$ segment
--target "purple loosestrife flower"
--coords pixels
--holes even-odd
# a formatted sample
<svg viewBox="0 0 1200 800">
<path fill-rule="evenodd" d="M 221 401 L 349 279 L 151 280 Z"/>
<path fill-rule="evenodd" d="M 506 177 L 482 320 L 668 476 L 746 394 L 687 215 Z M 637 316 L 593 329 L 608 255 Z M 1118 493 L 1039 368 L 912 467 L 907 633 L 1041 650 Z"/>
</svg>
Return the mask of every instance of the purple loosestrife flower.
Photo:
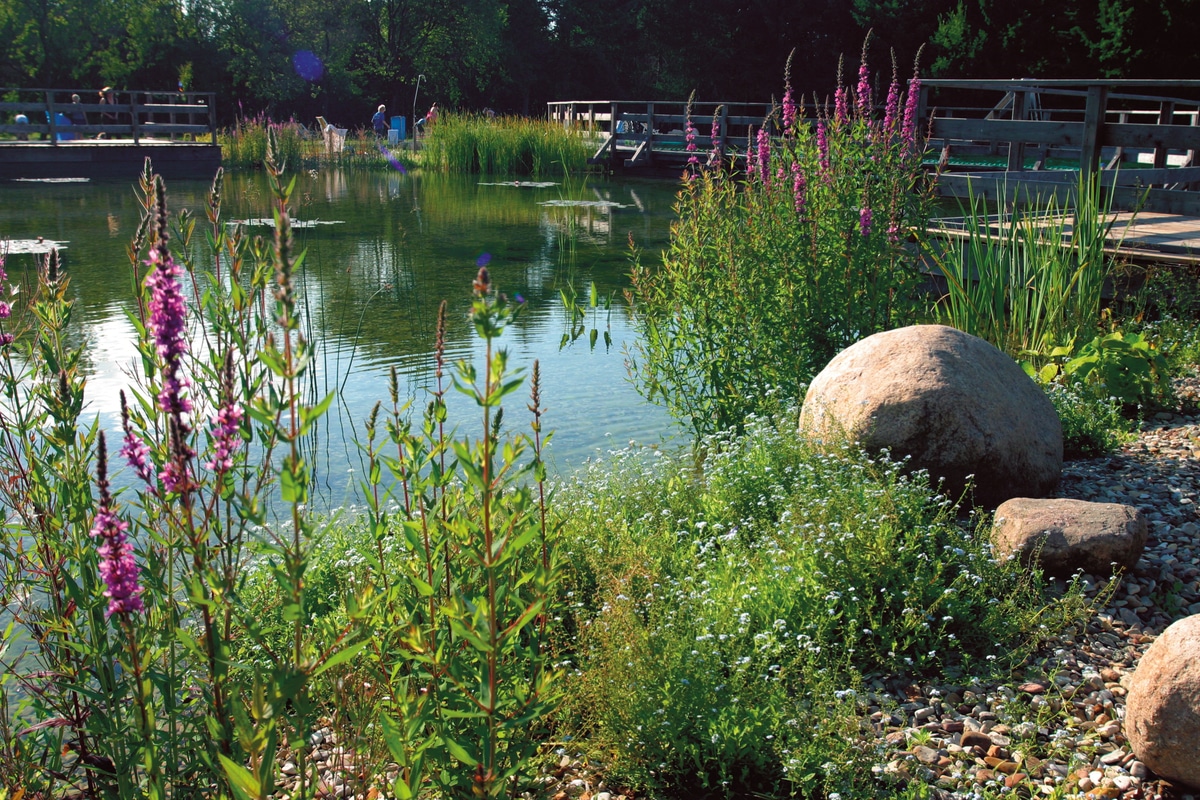
<svg viewBox="0 0 1200 800">
<path fill-rule="evenodd" d="M 106 449 L 104 433 L 100 431 L 97 454 L 97 481 L 100 497 L 99 507 L 95 516 L 90 536 L 102 540 L 97 550 L 100 558 L 99 573 L 106 587 L 103 595 L 109 599 L 105 617 L 145 611 L 140 595 L 142 591 L 138 584 L 139 569 L 134 556 L 134 550 L 126 535 L 128 524 L 117 515 L 109 489 L 107 476 Z"/>
<path fill-rule="evenodd" d="M 225 473 L 233 467 L 233 455 L 241 443 L 240 431 L 243 414 L 241 407 L 231 402 L 221 408 L 211 421 L 214 448 L 213 457 L 206 465 L 210 470 Z"/>
<path fill-rule="evenodd" d="M 753 128 L 751 127 L 748 131 L 746 158 L 746 171 L 747 179 L 753 178 L 756 168 L 756 150 L 754 144 Z"/>
<path fill-rule="evenodd" d="M 843 86 L 839 85 L 835 93 L 835 117 L 834 119 L 835 125 L 841 125 L 848 122 L 848 106 L 847 89 Z"/>
<path fill-rule="evenodd" d="M 769 179 L 770 175 L 769 170 L 771 154 L 770 153 L 770 136 L 765 126 L 759 129 L 757 136 L 757 143 L 759 170 L 764 187 L 769 185 Z"/>
<path fill-rule="evenodd" d="M 0 318 L 6 318 L 10 317 L 11 313 L 11 307 L 9 303 L 0 300 Z"/>
<path fill-rule="evenodd" d="M 164 412 L 177 416 L 191 411 L 191 405 L 184 392 L 188 384 L 187 379 L 181 375 L 182 357 L 188 350 L 186 335 L 186 304 L 180 282 L 182 270 L 168 254 L 164 255 L 159 248 L 153 248 L 146 265 L 154 267 L 145 280 L 151 294 L 149 305 L 150 316 L 149 327 L 155 342 L 157 352 L 162 361 L 162 388 L 158 398 L 160 407 Z"/>
<path fill-rule="evenodd" d="M 889 226 L 887 230 L 887 240 L 892 244 L 899 244 L 899 226 L 894 220 Z"/>
<path fill-rule="evenodd" d="M 797 117 L 797 108 L 792 88 L 789 81 L 784 94 L 782 110 L 783 120 L 783 126 L 785 135 L 790 135 L 793 131 Z"/>
<path fill-rule="evenodd" d="M 152 493 L 156 491 L 154 472 L 150 459 L 150 451 L 144 441 L 133 431 L 124 390 L 119 393 L 120 400 L 122 427 L 124 434 L 123 445 L 119 453 L 149 488 Z"/>
<path fill-rule="evenodd" d="M 869 206 L 865 205 L 860 210 L 860 217 L 859 221 L 861 234 L 864 238 L 870 236 L 872 221 L 872 212 Z"/>
<path fill-rule="evenodd" d="M 906 100 L 901 135 L 907 153 L 914 148 L 916 137 L 917 109 L 920 93 L 920 80 L 918 76 L 914 75 L 909 84 Z"/>
<path fill-rule="evenodd" d="M 719 143 L 720 139 L 720 122 L 719 117 L 720 107 L 714 113 L 712 120 L 710 135 L 710 143 L 711 149 L 709 163 L 713 165 L 719 164 L 721 159 L 721 155 Z"/>
<path fill-rule="evenodd" d="M 858 114 L 861 119 L 866 119 L 870 116 L 871 98 L 871 91 L 869 73 L 869 68 L 866 59 L 866 45 L 864 44 L 863 60 L 860 64 L 857 91 L 857 110 Z"/>
<path fill-rule="evenodd" d="M 817 133 L 816 131 L 818 155 L 820 169 L 823 176 L 828 176 L 831 168 L 829 153 L 828 133 L 825 118 L 819 118 L 817 124 Z"/>
<path fill-rule="evenodd" d="M 791 170 L 793 178 L 793 194 L 795 211 L 798 216 L 803 217 L 806 205 L 806 181 L 804 173 L 798 162 L 793 162 L 791 166 Z"/>
<path fill-rule="evenodd" d="M 687 161 L 688 165 L 694 165 L 698 166 L 700 162 L 696 154 L 697 148 L 696 141 L 697 131 L 689 115 L 686 121 L 685 128 L 686 151 L 690 154 Z"/>
<path fill-rule="evenodd" d="M 883 127 L 886 137 L 890 138 L 894 133 L 896 124 L 898 119 L 899 103 L 899 95 L 900 91 L 898 78 L 893 68 L 893 76 L 890 84 L 885 107 L 885 115 Z"/>
</svg>

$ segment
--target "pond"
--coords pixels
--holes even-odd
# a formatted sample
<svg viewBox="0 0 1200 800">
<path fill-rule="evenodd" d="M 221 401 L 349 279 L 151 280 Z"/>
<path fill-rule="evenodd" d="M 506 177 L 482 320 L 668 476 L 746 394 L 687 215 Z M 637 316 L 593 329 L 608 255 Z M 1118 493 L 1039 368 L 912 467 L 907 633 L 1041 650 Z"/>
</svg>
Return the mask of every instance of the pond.
<svg viewBox="0 0 1200 800">
<path fill-rule="evenodd" d="M 542 182 L 412 173 L 324 171 L 300 174 L 294 196 L 297 247 L 308 252 L 297 287 L 306 328 L 319 347 L 312 382 L 320 396 L 335 391 L 338 397 L 314 443 L 317 493 L 330 506 L 354 503 L 351 478 L 361 463 L 354 436 L 376 400 L 387 400 L 389 370 L 395 365 L 418 409 L 425 404 L 425 387 L 432 378 L 435 322 L 440 301 L 448 301 L 448 359 L 478 358 L 481 351 L 466 318 L 477 261 L 487 253 L 494 284 L 504 293 L 525 297 L 526 310 L 500 340 L 516 365 L 526 368 L 540 359 L 547 427 L 556 433 L 547 457 L 553 472 L 563 474 L 598 452 L 630 443 L 657 444 L 683 435 L 663 410 L 644 401 L 628 380 L 624 353 L 635 337 L 621 293 L 626 288 L 631 238 L 650 264 L 666 244 L 676 187 L 669 181 L 612 181 L 594 177 Z M 74 322 L 86 350 L 88 414 L 96 414 L 107 431 L 119 430 L 118 394 L 135 362 L 134 330 L 128 315 L 135 309 L 125 248 L 137 225 L 140 211 L 131 182 L 8 182 L 0 194 L 0 239 L 13 243 L 6 268 L 13 279 L 27 284 L 36 258 L 20 250 L 35 249 L 38 237 L 59 242 L 76 307 Z M 246 220 L 254 233 L 271 236 L 266 176 L 244 172 L 225 176 L 223 216 L 228 220 Z M 599 307 L 586 326 L 600 330 L 593 347 L 587 334 L 562 344 L 570 322 L 558 292 L 571 283 L 585 293 L 593 281 L 599 298 L 613 298 L 611 314 Z M 186 206 L 199 217 L 196 240 L 203 242 L 205 182 L 171 181 L 166 188 L 172 213 Z M 451 392 L 450 416 L 473 434 L 471 402 Z M 526 399 L 511 402 L 509 424 L 515 429 Z"/>
</svg>

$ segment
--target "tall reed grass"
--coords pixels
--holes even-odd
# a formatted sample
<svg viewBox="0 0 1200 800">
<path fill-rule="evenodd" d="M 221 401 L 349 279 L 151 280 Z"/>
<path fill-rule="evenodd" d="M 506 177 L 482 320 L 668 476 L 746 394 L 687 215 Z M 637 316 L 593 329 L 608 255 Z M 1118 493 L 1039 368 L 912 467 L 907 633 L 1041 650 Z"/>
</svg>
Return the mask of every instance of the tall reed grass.
<svg viewBox="0 0 1200 800">
<path fill-rule="evenodd" d="M 1102 294 L 1112 268 L 1112 258 L 1104 251 L 1113 228 L 1112 201 L 1104 194 L 1097 176 L 1089 180 L 1081 177 L 1068 198 L 1054 193 L 1036 196 L 1029 204 L 1019 206 L 1002 194 L 997 201 L 997 214 L 989 215 L 986 201 L 971 190 L 964 213 L 961 237 L 931 251 L 932 257 L 948 287 L 933 311 L 937 320 L 987 340 L 1016 358 L 1047 353 L 1056 346 L 1069 346 L 1092 339 L 1099 331 Z"/>
<path fill-rule="evenodd" d="M 549 121 L 514 116 L 491 118 L 475 115 L 443 114 L 428 130 L 422 141 L 422 164 L 427 168 L 453 173 L 478 173 L 504 175 L 530 175 L 567 174 L 585 170 L 589 153 L 586 143 L 578 132 Z"/>
</svg>

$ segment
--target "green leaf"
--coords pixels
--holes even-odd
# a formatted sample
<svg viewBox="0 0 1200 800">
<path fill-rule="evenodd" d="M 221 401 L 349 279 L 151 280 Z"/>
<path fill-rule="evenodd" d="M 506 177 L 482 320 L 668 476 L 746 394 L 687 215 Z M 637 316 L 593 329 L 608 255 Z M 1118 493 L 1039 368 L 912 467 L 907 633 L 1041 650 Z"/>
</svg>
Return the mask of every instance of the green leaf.
<svg viewBox="0 0 1200 800">
<path fill-rule="evenodd" d="M 369 639 L 357 643 L 343 649 L 322 663 L 317 669 L 312 672 L 311 676 L 315 678 L 324 672 L 334 667 L 350 660 L 371 643 Z"/>
<path fill-rule="evenodd" d="M 262 796 L 260 783 L 246 768 L 233 761 L 223 754 L 218 754 L 219 761 L 229 779 L 235 794 L 239 800 L 259 800 Z"/>
<path fill-rule="evenodd" d="M 441 738 L 447 749 L 454 758 L 470 768 L 476 766 L 479 762 L 474 758 L 458 743 L 444 734 Z"/>
</svg>

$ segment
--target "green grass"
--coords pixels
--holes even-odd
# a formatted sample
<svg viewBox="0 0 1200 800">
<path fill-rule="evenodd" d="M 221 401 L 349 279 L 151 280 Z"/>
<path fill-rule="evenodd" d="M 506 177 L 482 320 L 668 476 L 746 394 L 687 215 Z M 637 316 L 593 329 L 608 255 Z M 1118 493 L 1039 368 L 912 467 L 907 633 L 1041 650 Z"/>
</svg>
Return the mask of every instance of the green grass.
<svg viewBox="0 0 1200 800">
<path fill-rule="evenodd" d="M 549 121 L 517 117 L 488 118 L 475 115 L 443 114 L 421 140 L 423 165 L 427 168 L 453 173 L 477 173 L 507 175 L 534 175 L 567 174 L 586 170 L 589 153 L 583 138 L 578 132 Z"/>
</svg>

